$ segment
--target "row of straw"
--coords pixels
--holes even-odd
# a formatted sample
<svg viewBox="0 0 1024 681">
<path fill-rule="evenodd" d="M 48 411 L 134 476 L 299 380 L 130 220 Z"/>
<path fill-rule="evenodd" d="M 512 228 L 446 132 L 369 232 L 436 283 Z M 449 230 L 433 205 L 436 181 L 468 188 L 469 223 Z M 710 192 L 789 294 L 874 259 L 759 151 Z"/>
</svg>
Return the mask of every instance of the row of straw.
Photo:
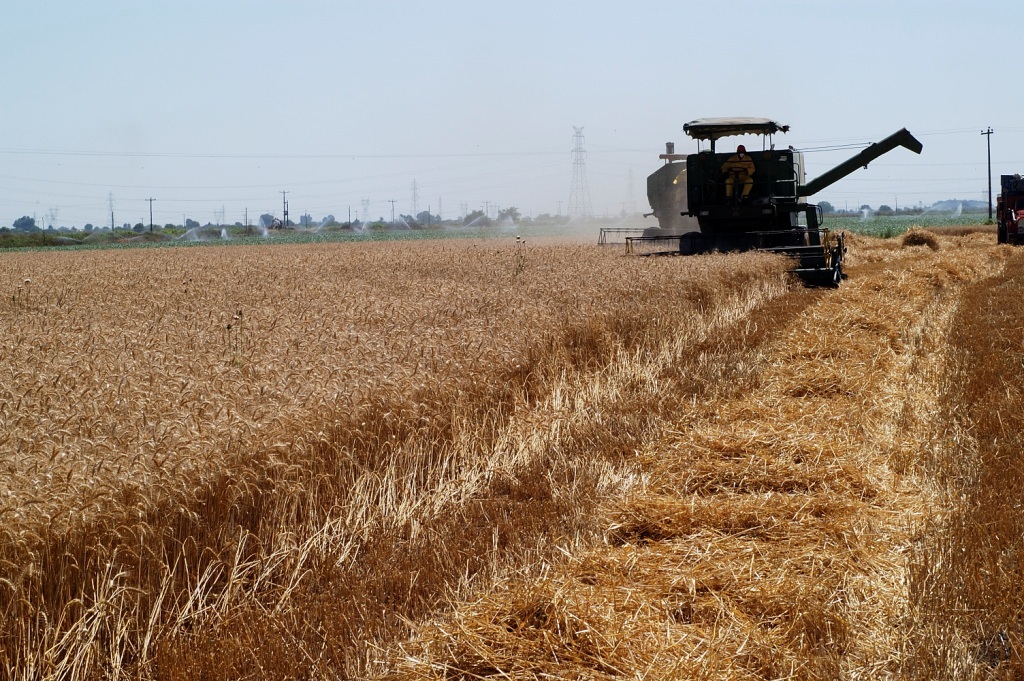
<svg viewBox="0 0 1024 681">
<path fill-rule="evenodd" d="M 646 377 L 662 402 L 674 405 L 615 467 L 624 484 L 611 491 L 600 506 L 601 541 L 566 548 L 564 552 L 509 573 L 451 605 L 451 612 L 420 625 L 415 636 L 381 657 L 380 675 L 387 678 L 688 678 L 741 679 L 896 678 L 908 674 L 906 652 L 915 610 L 907 576 L 915 570 L 914 549 L 943 505 L 927 463 L 934 458 L 943 417 L 943 387 L 950 360 L 949 334 L 969 288 L 1000 271 L 1005 255 L 977 235 L 928 241 L 885 242 L 861 237 L 853 239 L 850 278 L 838 291 L 793 293 L 770 303 L 674 358 L 673 365 Z M 988 629 L 985 651 L 1008 658 L 1009 632 Z M 947 676 L 933 666 L 930 679 Z"/>
</svg>

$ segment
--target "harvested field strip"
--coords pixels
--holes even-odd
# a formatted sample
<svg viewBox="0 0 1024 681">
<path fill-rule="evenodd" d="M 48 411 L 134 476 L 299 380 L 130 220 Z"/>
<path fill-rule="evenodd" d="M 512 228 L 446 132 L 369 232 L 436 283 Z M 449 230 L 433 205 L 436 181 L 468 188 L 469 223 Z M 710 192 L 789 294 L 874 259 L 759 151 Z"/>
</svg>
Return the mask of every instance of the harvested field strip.
<svg viewBox="0 0 1024 681">
<path fill-rule="evenodd" d="M 591 515 L 597 500 L 628 483 L 612 466 L 650 433 L 675 406 L 658 404 L 650 372 L 694 346 L 733 336 L 737 319 L 745 319 L 751 310 L 722 306 L 707 298 L 698 317 L 699 328 L 682 326 L 657 348 L 623 346 L 600 362 L 588 351 L 585 372 L 572 371 L 565 355 L 580 352 L 579 333 L 571 330 L 565 349 L 548 348 L 541 354 L 553 362 L 534 366 L 534 373 L 548 378 L 535 384 L 530 401 L 521 403 L 491 443 L 478 444 L 472 468 L 446 489 L 424 491 L 428 503 L 409 511 L 407 523 L 366 537 L 358 556 L 339 570 L 312 569 L 317 581 L 290 594 L 288 608 L 279 615 L 239 609 L 227 627 L 216 621 L 167 639 L 167 648 L 153 658 L 154 668 L 175 667 L 163 678 L 239 675 L 270 667 L 314 673 L 362 678 L 379 654 L 364 658 L 353 657 L 353 652 L 366 655 L 407 628 L 404 619 L 423 616 L 446 602 L 445 595 L 472 589 L 475 584 L 580 543 L 591 543 L 598 530 Z M 766 304 L 777 313 L 791 305 Z M 457 445 L 464 452 L 473 445 L 460 441 Z M 319 645 L 317 656 L 305 653 Z"/>
<path fill-rule="evenodd" d="M 732 375 L 710 400 L 693 400 L 662 438 L 639 450 L 631 471 L 639 483 L 602 504 L 605 545 L 578 548 L 455 605 L 449 615 L 421 626 L 383 674 L 390 678 L 709 678 L 762 679 L 875 678 L 900 675 L 908 602 L 906 560 L 937 500 L 922 470 L 935 448 L 948 333 L 965 287 L 1000 270 L 1004 253 L 971 236 L 954 239 L 938 237 L 939 249 L 858 239 L 850 280 L 786 323 L 757 357 L 747 357 L 749 371 Z"/>
<path fill-rule="evenodd" d="M 1007 679 L 1024 677 L 1024 509 L 1021 502 L 1024 485 L 1024 308 L 1024 257 L 1014 248 L 1002 275 L 969 287 L 950 334 L 950 361 L 942 386 L 942 424 L 926 471 L 939 485 L 942 513 L 934 516 L 927 535 L 911 561 L 909 588 L 912 604 L 903 676 L 914 679 Z"/>
<path fill-rule="evenodd" d="M 593 249 L 559 247 L 522 258 L 515 248 L 474 251 L 467 245 L 424 247 L 412 254 L 382 246 L 345 252 L 323 248 L 201 252 L 117 253 L 26 254 L 3 261 L 6 284 L 19 292 L 4 302 L 0 368 L 8 377 L 0 402 L 5 428 L 0 461 L 7 468 L 0 547 L 0 668 L 10 677 L 96 678 L 121 674 L 159 678 L 315 675 L 361 677 L 376 645 L 404 630 L 404 618 L 422 616 L 474 580 L 566 547 L 595 531 L 589 504 L 630 482 L 609 463 L 629 454 L 673 404 L 661 405 L 658 383 L 685 375 L 686 394 L 704 396 L 717 384 L 718 363 L 680 375 L 675 369 L 690 348 L 713 342 L 787 289 L 783 262 L 755 255 L 674 262 L 624 260 Z M 84 294 L 102 272 L 121 282 L 90 297 Z M 132 291 L 131 305 L 116 290 Z"/>
</svg>

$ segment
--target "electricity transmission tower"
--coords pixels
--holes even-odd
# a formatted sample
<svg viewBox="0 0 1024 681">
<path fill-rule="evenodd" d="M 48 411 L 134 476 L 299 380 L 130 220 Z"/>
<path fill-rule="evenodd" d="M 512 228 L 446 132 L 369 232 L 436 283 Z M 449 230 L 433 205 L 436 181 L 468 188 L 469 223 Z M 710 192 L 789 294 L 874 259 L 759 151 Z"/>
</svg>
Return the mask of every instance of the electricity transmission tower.
<svg viewBox="0 0 1024 681">
<path fill-rule="evenodd" d="M 369 213 L 370 205 L 370 199 L 368 198 L 361 199 L 362 211 L 362 222 L 366 223 L 370 222 L 370 217 Z"/>
<path fill-rule="evenodd" d="M 627 178 L 627 198 L 626 209 L 630 217 L 636 214 L 636 202 L 634 180 L 633 170 L 630 168 Z"/>
<path fill-rule="evenodd" d="M 416 180 L 413 180 L 411 188 L 412 196 L 412 217 L 415 219 L 418 214 L 418 188 Z"/>
<path fill-rule="evenodd" d="M 573 138 L 574 144 L 572 152 L 573 160 L 573 176 L 568 205 L 567 214 L 570 219 L 588 218 L 592 215 L 589 191 L 586 174 L 586 153 L 584 145 L 583 127 L 573 126 L 575 132 Z"/>
</svg>

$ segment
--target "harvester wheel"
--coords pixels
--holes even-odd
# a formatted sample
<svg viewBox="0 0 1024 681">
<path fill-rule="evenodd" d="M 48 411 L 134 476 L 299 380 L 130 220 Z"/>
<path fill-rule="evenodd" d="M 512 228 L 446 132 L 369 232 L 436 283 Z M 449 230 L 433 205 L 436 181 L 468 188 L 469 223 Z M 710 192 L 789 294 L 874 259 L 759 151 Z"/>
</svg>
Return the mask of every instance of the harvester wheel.
<svg viewBox="0 0 1024 681">
<path fill-rule="evenodd" d="M 997 228 L 997 243 L 1002 244 L 1007 243 L 1007 230 L 1005 224 L 999 224 Z"/>
<path fill-rule="evenodd" d="M 838 287 L 845 276 L 842 269 L 842 262 L 837 262 L 833 269 L 833 286 Z"/>
</svg>

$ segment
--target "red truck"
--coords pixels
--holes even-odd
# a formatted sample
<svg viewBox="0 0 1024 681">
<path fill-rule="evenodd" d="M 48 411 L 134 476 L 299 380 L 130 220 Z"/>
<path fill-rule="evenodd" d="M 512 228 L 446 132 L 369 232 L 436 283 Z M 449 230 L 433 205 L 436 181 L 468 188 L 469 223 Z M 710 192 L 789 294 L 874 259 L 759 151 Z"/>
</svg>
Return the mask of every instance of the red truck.
<svg viewBox="0 0 1024 681">
<path fill-rule="evenodd" d="M 1004 243 L 1017 244 L 1024 243 L 1024 178 L 1020 175 L 1001 175 L 1001 192 L 997 199 L 996 211 L 997 231 L 997 243 Z"/>
</svg>

